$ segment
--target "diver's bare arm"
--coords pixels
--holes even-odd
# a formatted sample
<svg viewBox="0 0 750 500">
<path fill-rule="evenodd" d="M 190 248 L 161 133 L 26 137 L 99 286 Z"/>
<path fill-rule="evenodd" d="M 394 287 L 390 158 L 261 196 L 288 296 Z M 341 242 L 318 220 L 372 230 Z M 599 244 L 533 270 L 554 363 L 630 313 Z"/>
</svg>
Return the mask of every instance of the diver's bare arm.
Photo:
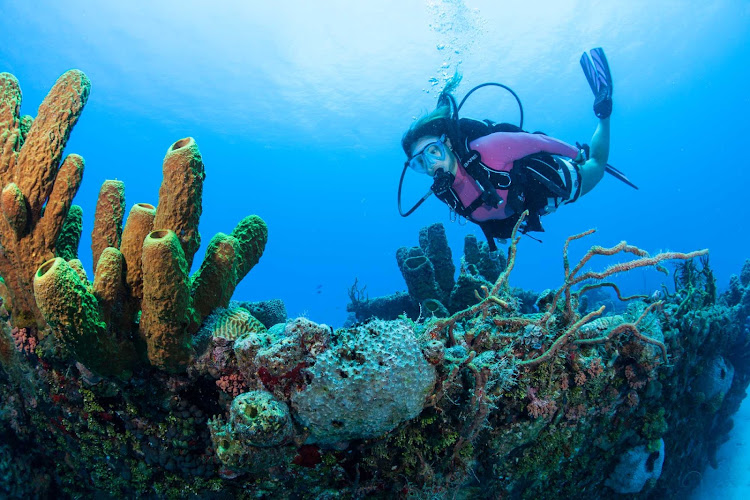
<svg viewBox="0 0 750 500">
<path fill-rule="evenodd" d="M 591 140 L 590 157 L 581 167 L 581 196 L 590 191 L 603 178 L 608 160 L 610 143 L 610 118 L 606 118 L 600 120 Z"/>
</svg>

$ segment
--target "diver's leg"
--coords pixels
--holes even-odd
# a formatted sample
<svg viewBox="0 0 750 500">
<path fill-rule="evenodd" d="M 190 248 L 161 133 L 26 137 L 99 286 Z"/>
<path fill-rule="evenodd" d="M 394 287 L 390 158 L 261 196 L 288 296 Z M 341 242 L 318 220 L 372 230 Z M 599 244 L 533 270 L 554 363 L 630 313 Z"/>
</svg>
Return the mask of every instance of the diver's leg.
<svg viewBox="0 0 750 500">
<path fill-rule="evenodd" d="M 586 194 L 603 178 L 608 160 L 610 144 L 610 118 L 605 118 L 600 120 L 591 140 L 590 157 L 581 167 L 581 195 Z"/>
</svg>

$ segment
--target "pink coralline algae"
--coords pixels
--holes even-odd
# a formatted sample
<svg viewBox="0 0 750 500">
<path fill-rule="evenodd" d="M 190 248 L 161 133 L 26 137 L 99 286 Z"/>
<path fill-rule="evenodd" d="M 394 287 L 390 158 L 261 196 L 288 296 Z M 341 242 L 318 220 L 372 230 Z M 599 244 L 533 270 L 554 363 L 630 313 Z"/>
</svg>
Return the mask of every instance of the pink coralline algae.
<svg viewBox="0 0 750 500">
<path fill-rule="evenodd" d="M 534 418 L 552 416 L 557 410 L 557 404 L 552 400 L 541 399 L 536 396 L 537 390 L 536 388 L 528 388 L 527 394 L 531 401 L 526 408 L 530 416 Z"/>
<path fill-rule="evenodd" d="M 568 408 L 565 414 L 566 419 L 575 421 L 587 415 L 587 411 L 586 406 L 583 404 L 579 404 Z"/>
<path fill-rule="evenodd" d="M 17 350 L 26 354 L 27 355 L 33 354 L 37 346 L 38 341 L 29 328 L 13 328 L 11 333 L 13 337 L 15 344 Z"/>
<path fill-rule="evenodd" d="M 240 373 L 233 373 L 231 374 L 222 376 L 216 381 L 216 385 L 223 391 L 233 397 L 237 396 L 240 394 L 248 391 L 248 387 L 244 378 Z"/>
<path fill-rule="evenodd" d="M 590 377 L 594 378 L 601 374 L 605 370 L 601 363 L 601 358 L 595 358 L 590 363 L 586 370 Z"/>
<path fill-rule="evenodd" d="M 639 377 L 632 365 L 628 365 L 625 369 L 625 376 L 628 381 L 630 387 L 634 389 L 641 389 L 646 385 L 647 381 L 643 378 Z"/>
</svg>

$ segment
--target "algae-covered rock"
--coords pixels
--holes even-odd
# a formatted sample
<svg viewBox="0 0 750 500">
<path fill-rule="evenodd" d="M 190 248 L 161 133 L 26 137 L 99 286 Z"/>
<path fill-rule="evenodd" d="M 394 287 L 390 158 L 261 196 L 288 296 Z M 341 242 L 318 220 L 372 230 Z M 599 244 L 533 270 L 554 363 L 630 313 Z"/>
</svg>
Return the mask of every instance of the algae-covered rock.
<svg viewBox="0 0 750 500">
<path fill-rule="evenodd" d="M 648 480 L 656 480 L 660 477 L 664 460 L 664 440 L 659 440 L 658 449 L 651 451 L 644 445 L 637 446 L 628 450 L 620 456 L 618 464 L 605 482 L 605 485 L 610 487 L 616 492 L 622 494 L 632 494 L 641 492 Z"/>
<path fill-rule="evenodd" d="M 236 435 L 244 440 L 247 444 L 258 447 L 268 447 L 282 444 L 292 436 L 292 423 L 287 404 L 273 397 L 270 393 L 261 391 L 252 391 L 238 396 L 233 400 L 230 412 L 229 424 Z"/>
<path fill-rule="evenodd" d="M 208 423 L 211 436 L 218 458 L 226 465 L 238 470 L 262 470 L 286 461 L 291 450 L 279 446 L 284 444 L 292 438 L 293 428 L 288 406 L 268 392 L 262 391 L 252 391 L 238 395 L 232 402 L 228 420 L 225 424 L 216 418 Z"/>
<path fill-rule="evenodd" d="M 750 286 L 750 259 L 747 259 L 744 263 L 740 273 L 740 281 L 743 286 L 746 287 Z"/>
<path fill-rule="evenodd" d="M 280 299 L 270 299 L 270 300 L 254 302 L 240 301 L 235 301 L 230 303 L 230 307 L 235 305 L 246 309 L 267 328 L 270 328 L 271 326 L 286 322 L 287 318 L 287 312 L 284 302 Z"/>
<path fill-rule="evenodd" d="M 733 366 L 720 355 L 708 361 L 701 374 L 695 380 L 692 385 L 693 395 L 702 394 L 704 402 L 717 398 L 719 404 L 731 387 L 735 371 Z"/>
<path fill-rule="evenodd" d="M 326 349 L 329 344 L 331 329 L 324 325 L 319 325 L 304 318 L 298 318 L 285 324 L 274 327 L 272 333 L 252 333 L 244 335 L 235 342 L 235 353 L 240 371 L 249 382 L 258 383 L 279 397 L 287 398 L 292 389 L 303 383 L 305 373 L 303 369 L 315 363 L 315 358 Z"/>
<path fill-rule="evenodd" d="M 421 412 L 426 398 L 435 383 L 435 370 L 424 357 L 412 329 L 403 321 L 393 322 L 373 321 L 365 325 L 341 332 L 331 347 L 317 358 L 314 366 L 308 369 L 313 381 L 301 391 L 293 394 L 291 400 L 295 418 L 311 432 L 307 442 L 330 446 L 342 441 L 379 436 L 391 430 L 404 421 L 414 418 Z"/>
</svg>

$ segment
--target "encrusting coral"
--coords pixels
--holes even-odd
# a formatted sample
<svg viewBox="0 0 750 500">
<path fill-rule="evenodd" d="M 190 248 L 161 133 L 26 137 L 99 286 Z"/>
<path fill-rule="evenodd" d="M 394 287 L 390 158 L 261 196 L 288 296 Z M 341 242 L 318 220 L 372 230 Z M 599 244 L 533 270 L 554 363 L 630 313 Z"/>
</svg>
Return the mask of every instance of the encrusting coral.
<svg viewBox="0 0 750 500">
<path fill-rule="evenodd" d="M 338 329 L 303 318 L 289 319 L 279 299 L 255 303 L 229 302 L 234 289 L 262 255 L 267 239 L 267 225 L 257 216 L 244 217 L 231 232 L 214 235 L 197 272 L 188 274 L 201 238 L 198 231 L 204 166 L 194 139 L 180 139 L 167 150 L 158 204 L 133 204 L 124 226 L 124 185 L 106 180 L 99 195 L 92 238 L 95 276 L 89 279 L 78 256 L 82 211 L 71 203 L 82 177 L 83 159 L 71 154 L 59 166 L 65 141 L 88 96 L 88 79 L 78 70 L 62 75 L 34 119 L 19 116 L 20 92 L 15 77 L 0 73 L 0 211 L 0 322 L 0 497 L 212 498 L 218 495 L 241 498 L 599 498 L 618 493 L 654 497 L 685 496 L 727 434 L 750 379 L 750 263 L 722 296 L 717 295 L 705 251 L 651 254 L 624 242 L 609 248 L 594 246 L 573 266 L 568 260 L 568 246 L 591 232 L 570 237 L 563 248 L 563 283 L 542 295 L 508 286 L 519 242 L 515 228 L 506 261 L 492 258 L 485 247 L 470 239 L 457 281 L 443 229 L 437 225 L 420 232 L 420 248 L 398 254 L 427 267 L 426 281 L 409 283 L 434 316 L 369 321 Z M 686 262 L 671 294 L 666 288 L 660 297 L 624 296 L 610 278 L 618 273 L 660 265 L 670 259 Z M 604 317 L 605 307 L 585 307 L 581 294 L 607 289 L 628 306 Z M 599 272 L 585 267 L 597 256 L 630 257 Z M 355 283 L 350 291 L 353 301 L 370 302 Z"/>
</svg>

